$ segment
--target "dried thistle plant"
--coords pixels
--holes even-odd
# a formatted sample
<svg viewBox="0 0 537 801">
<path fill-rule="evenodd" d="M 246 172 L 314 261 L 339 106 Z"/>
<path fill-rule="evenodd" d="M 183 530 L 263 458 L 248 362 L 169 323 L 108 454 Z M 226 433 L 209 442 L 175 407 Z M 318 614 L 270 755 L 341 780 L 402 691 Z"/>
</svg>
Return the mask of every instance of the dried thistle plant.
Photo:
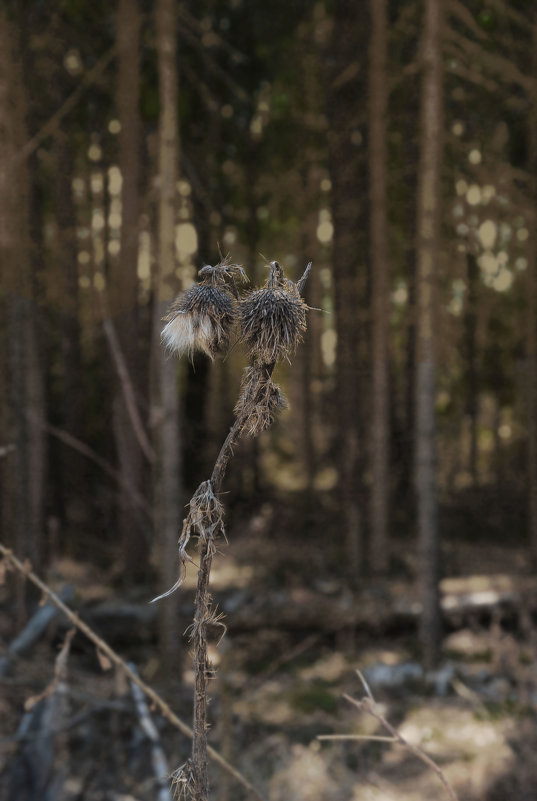
<svg viewBox="0 0 537 801">
<path fill-rule="evenodd" d="M 214 266 L 206 265 L 199 272 L 201 280 L 174 300 L 163 320 L 167 323 L 162 332 L 162 340 L 166 348 L 180 356 L 184 354 L 191 356 L 194 350 L 199 350 L 205 353 L 212 359 L 218 354 L 226 350 L 229 345 L 230 336 L 236 317 L 236 299 L 238 292 L 235 281 L 235 276 L 246 277 L 243 269 L 238 265 L 230 263 L 229 259 L 225 259 L 219 264 Z"/>
<path fill-rule="evenodd" d="M 273 368 L 279 360 L 288 359 L 295 350 L 305 331 L 307 306 L 300 294 L 311 268 L 311 262 L 297 285 L 286 278 L 282 267 L 275 261 L 270 263 L 270 276 L 265 287 L 254 291 L 239 299 L 234 275 L 245 277 L 241 268 L 226 260 L 215 267 L 206 266 L 200 270 L 201 281 L 176 300 L 167 316 L 168 324 L 162 333 L 164 342 L 179 354 L 191 353 L 194 348 L 200 349 L 213 358 L 214 354 L 228 345 L 231 330 L 237 316 L 241 327 L 242 337 L 249 351 L 250 363 L 243 375 L 240 394 L 235 409 L 236 418 L 220 451 L 209 480 L 202 483 L 192 497 L 179 540 L 179 576 L 175 585 L 155 601 L 174 593 L 183 581 L 187 561 L 192 561 L 185 550 L 192 536 L 197 536 L 201 551 L 193 622 L 188 630 L 194 649 L 195 692 L 192 758 L 173 775 L 176 794 L 198 801 L 208 801 L 207 716 L 207 682 L 214 674 L 207 652 L 207 634 L 210 626 L 218 626 L 226 630 L 221 617 L 213 607 L 209 587 L 210 572 L 216 549 L 215 540 L 220 535 L 225 536 L 222 505 L 218 497 L 234 446 L 242 434 L 256 435 L 273 423 L 275 412 L 286 405 L 283 395 L 272 379 Z"/>
</svg>

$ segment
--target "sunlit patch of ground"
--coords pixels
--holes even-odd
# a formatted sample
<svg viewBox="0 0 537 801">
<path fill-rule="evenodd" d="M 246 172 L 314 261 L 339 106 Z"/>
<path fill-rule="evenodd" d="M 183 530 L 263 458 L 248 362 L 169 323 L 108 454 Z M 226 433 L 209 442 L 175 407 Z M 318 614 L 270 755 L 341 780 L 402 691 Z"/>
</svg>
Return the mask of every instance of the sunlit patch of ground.
<svg viewBox="0 0 537 801">
<path fill-rule="evenodd" d="M 358 659 L 334 650 L 311 655 L 310 663 L 276 675 L 256 688 L 254 693 L 238 693 L 233 703 L 234 713 L 248 729 L 253 726 L 259 741 L 270 740 L 273 746 L 267 750 L 270 801 L 326 801 L 442 801 L 448 797 L 437 775 L 400 744 L 365 741 L 317 741 L 317 734 L 349 734 L 372 735 L 386 734 L 375 719 L 355 709 L 342 698 L 343 691 L 359 699 L 364 693 L 353 669 Z M 452 695 L 442 700 L 402 688 L 393 691 L 386 687 L 378 691 L 377 702 L 382 713 L 412 745 L 420 747 L 435 760 L 462 801 L 486 801 L 489 788 L 502 785 L 517 766 L 517 754 L 511 742 L 520 735 L 520 711 L 501 703 L 495 714 L 490 713 L 476 694 L 463 698 Z M 383 652 L 392 664 L 398 663 L 397 649 L 381 649 L 360 655 L 360 661 L 376 661 Z"/>
</svg>

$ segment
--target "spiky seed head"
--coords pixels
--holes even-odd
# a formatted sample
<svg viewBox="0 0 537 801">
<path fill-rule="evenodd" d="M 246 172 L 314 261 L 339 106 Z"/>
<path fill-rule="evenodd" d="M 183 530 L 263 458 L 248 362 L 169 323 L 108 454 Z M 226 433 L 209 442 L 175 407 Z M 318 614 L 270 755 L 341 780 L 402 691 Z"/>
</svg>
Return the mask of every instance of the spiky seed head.
<svg viewBox="0 0 537 801">
<path fill-rule="evenodd" d="M 250 292 L 239 303 L 239 318 L 243 338 L 251 352 L 263 363 L 271 364 L 283 358 L 287 358 L 294 352 L 306 329 L 306 314 L 308 307 L 301 297 L 295 284 L 285 279 L 280 286 L 270 286 Z"/>
<path fill-rule="evenodd" d="M 174 352 L 179 356 L 186 354 L 191 355 L 194 350 L 200 350 L 213 359 L 216 354 L 226 349 L 229 344 L 230 332 L 235 320 L 235 302 L 233 296 L 224 285 L 217 285 L 210 281 L 203 280 L 176 298 L 163 319 L 167 323 L 162 332 L 162 340 L 166 348 Z"/>
</svg>

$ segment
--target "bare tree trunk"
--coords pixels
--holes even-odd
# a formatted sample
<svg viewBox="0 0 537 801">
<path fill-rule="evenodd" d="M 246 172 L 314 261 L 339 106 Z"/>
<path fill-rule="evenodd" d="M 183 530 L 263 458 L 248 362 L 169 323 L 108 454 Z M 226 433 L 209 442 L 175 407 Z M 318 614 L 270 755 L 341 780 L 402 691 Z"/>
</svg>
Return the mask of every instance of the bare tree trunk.
<svg viewBox="0 0 537 801">
<path fill-rule="evenodd" d="M 474 487 L 478 482 L 478 415 L 479 403 L 476 355 L 477 298 L 477 284 L 479 280 L 479 271 L 476 258 L 473 254 L 467 254 L 467 279 L 468 293 L 466 309 L 464 318 L 466 375 L 466 411 L 470 424 L 470 434 L 468 467 Z"/>
<path fill-rule="evenodd" d="M 158 274 L 156 286 L 153 349 L 157 395 L 156 409 L 153 414 L 157 427 L 157 444 L 158 462 L 156 486 L 156 529 L 158 533 L 160 557 L 160 582 L 164 590 L 174 585 L 176 577 L 177 547 L 183 502 L 181 492 L 182 482 L 180 452 L 179 405 L 176 362 L 165 354 L 160 342 L 161 319 L 167 306 L 178 290 L 178 282 L 175 273 L 175 217 L 179 146 L 177 113 L 178 89 L 176 58 L 176 8 L 174 0 L 158 0 L 156 7 L 156 20 L 160 106 L 159 129 L 159 177 L 160 181 L 158 239 Z M 176 597 L 172 596 L 161 604 L 161 634 L 165 661 L 169 665 L 178 658 L 179 638 Z"/>
<path fill-rule="evenodd" d="M 387 85 L 387 0 L 370 0 L 371 22 L 369 89 L 369 125 L 370 209 L 370 242 L 372 285 L 372 384 L 371 466 L 372 470 L 371 502 L 371 538 L 370 553 L 371 567 L 375 573 L 385 573 L 389 565 L 388 519 L 389 497 L 389 427 L 388 362 L 389 263 L 387 192 L 387 125 L 386 116 L 388 96 Z"/>
<path fill-rule="evenodd" d="M 417 220 L 417 271 L 416 280 L 417 302 L 416 331 L 416 434 L 416 460 L 415 473 L 420 553 L 419 561 L 422 610 L 420 633 L 424 662 L 428 666 L 435 664 L 439 655 L 441 632 L 441 622 L 439 600 L 439 540 L 436 459 L 435 384 L 435 296 L 436 268 L 439 252 L 440 224 L 440 175 L 442 151 L 443 125 L 442 44 L 443 0 L 426 0 L 422 47 L 423 69 L 421 100 L 420 155 Z"/>
<path fill-rule="evenodd" d="M 359 451 L 360 443 L 360 418 L 363 413 L 360 390 L 360 304 L 363 300 L 360 293 L 366 283 L 364 279 L 363 244 L 360 240 L 360 225 L 363 208 L 360 199 L 365 191 L 360 182 L 360 151 L 353 139 L 358 111 L 359 85 L 357 76 L 347 77 L 348 63 L 356 63 L 358 43 L 355 39 L 361 35 L 362 27 L 358 23 L 356 10 L 344 0 L 337 0 L 334 5 L 334 19 L 331 81 L 327 87 L 331 128 L 329 142 L 330 169 L 332 182 L 333 246 L 333 287 L 337 341 L 336 360 L 336 391 L 337 417 L 336 426 L 341 526 L 346 545 L 346 564 L 350 582 L 355 583 L 364 566 L 364 547 L 360 506 L 361 484 Z M 357 63 L 359 76 L 364 64 Z"/>
<path fill-rule="evenodd" d="M 533 75 L 532 94 L 529 113 L 529 172 L 534 206 L 533 210 L 534 220 L 530 228 L 530 238 L 528 254 L 527 281 L 526 357 L 527 363 L 527 417 L 528 431 L 527 454 L 528 478 L 528 518 L 529 540 L 533 565 L 537 569 L 537 235 L 535 229 L 535 220 L 537 216 L 537 88 L 535 83 L 537 77 L 537 16 L 534 13 L 533 44 Z"/>
<path fill-rule="evenodd" d="M 135 400 L 139 401 L 142 389 L 138 321 L 138 278 L 137 273 L 139 225 L 140 135 L 139 100 L 140 46 L 140 13 L 137 0 L 119 0 L 117 19 L 118 63 L 117 101 L 121 128 L 119 140 L 119 165 L 122 178 L 121 201 L 122 216 L 121 229 L 121 246 L 119 260 L 114 263 L 111 278 L 109 312 L 114 320 L 126 367 L 134 390 Z M 120 471 L 126 484 L 137 493 L 143 492 L 143 453 L 128 413 L 118 377 L 114 407 L 114 426 Z M 148 563 L 148 540 L 129 498 L 123 489 L 119 497 L 119 512 L 118 519 L 124 564 L 127 575 L 134 577 L 146 574 Z"/>
<path fill-rule="evenodd" d="M 14 449 L 8 458 L 12 460 L 6 490 L 13 496 L 8 508 L 8 521 L 18 550 L 35 561 L 39 559 L 42 542 L 44 462 L 44 437 L 42 429 L 44 406 L 43 383 L 37 350 L 36 321 L 32 272 L 29 250 L 29 177 L 26 162 L 19 158 L 20 145 L 27 140 L 25 116 L 26 108 L 22 69 L 17 50 L 18 35 L 5 10 L 0 10 L 0 261 L 2 266 L 8 354 L 7 359 L 9 392 L 6 400 L 9 404 L 8 419 L 9 433 Z"/>
<path fill-rule="evenodd" d="M 52 251 L 54 270 L 48 269 L 48 282 L 53 281 L 59 295 L 57 303 L 62 372 L 61 397 L 56 409 L 51 409 L 51 422 L 55 422 L 72 435 L 80 437 L 83 412 L 83 396 L 81 384 L 81 364 L 78 269 L 76 235 L 76 213 L 73 201 L 72 183 L 73 177 L 73 162 L 71 144 L 67 136 L 58 134 L 54 143 L 54 155 L 57 174 L 54 193 L 57 230 Z M 67 448 L 62 448 L 55 453 L 58 447 L 56 443 L 51 443 L 51 470 L 53 470 L 56 499 L 54 511 L 68 527 L 73 522 L 72 507 L 79 500 L 80 488 L 84 485 L 83 464 L 78 455 Z M 54 96 L 59 107 L 62 101 L 63 92 L 57 91 Z M 56 75 L 58 83 L 61 76 Z"/>
</svg>

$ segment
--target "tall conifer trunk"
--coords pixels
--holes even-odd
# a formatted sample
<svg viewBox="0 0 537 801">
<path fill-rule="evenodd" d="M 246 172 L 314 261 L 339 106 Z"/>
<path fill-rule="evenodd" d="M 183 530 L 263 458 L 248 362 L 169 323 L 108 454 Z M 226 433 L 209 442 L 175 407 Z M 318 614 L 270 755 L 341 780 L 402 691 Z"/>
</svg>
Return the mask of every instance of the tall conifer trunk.
<svg viewBox="0 0 537 801">
<path fill-rule="evenodd" d="M 5 429 L 2 433 L 13 447 L 6 470 L 4 522 L 13 533 L 14 547 L 35 562 L 41 557 L 43 519 L 44 449 L 43 419 L 44 415 L 44 397 L 41 361 L 38 357 L 34 284 L 29 248 L 29 176 L 26 162 L 20 156 L 20 148 L 28 138 L 25 119 L 26 105 L 21 62 L 18 50 L 19 36 L 5 9 L 0 9 L 0 263 L 2 270 L 2 293 L 7 359 L 7 377 L 3 402 L 9 406 L 4 415 Z"/>
<path fill-rule="evenodd" d="M 438 660 L 441 634 L 441 624 L 439 600 L 439 540 L 436 459 L 435 382 L 435 296 L 440 233 L 440 177 L 443 131 L 442 39 L 443 0 L 426 0 L 422 45 L 423 72 L 421 93 L 420 148 L 417 219 L 416 316 L 416 366 L 415 473 L 420 557 L 419 562 L 422 609 L 420 633 L 424 661 L 427 666 L 431 666 Z"/>
<path fill-rule="evenodd" d="M 176 579 L 177 545 L 183 503 L 181 495 L 182 478 L 181 473 L 179 421 L 179 400 L 176 362 L 167 356 L 160 342 L 161 320 L 169 303 L 177 293 L 179 287 L 175 271 L 175 222 L 179 143 L 177 114 L 178 90 L 176 55 L 176 6 L 174 0 L 158 0 L 156 7 L 156 19 L 160 105 L 159 126 L 159 199 L 158 222 L 158 271 L 155 287 L 153 357 L 156 395 L 153 416 L 156 427 L 158 461 L 156 483 L 156 529 L 159 541 L 160 561 L 160 578 L 163 591 L 173 585 Z M 176 596 L 172 596 L 162 603 L 161 632 L 165 659 L 169 664 L 177 655 L 178 633 Z"/>
<path fill-rule="evenodd" d="M 477 290 L 479 279 L 479 269 L 476 258 L 473 254 L 467 253 L 467 304 L 464 319 L 464 346 L 466 366 L 466 400 L 465 409 L 469 422 L 469 447 L 468 468 L 474 487 L 478 482 L 478 428 L 479 394 L 477 364 L 476 336 L 477 330 Z"/>
<path fill-rule="evenodd" d="M 376 573 L 385 573 L 389 565 L 388 530 L 389 478 L 388 472 L 389 432 L 388 364 L 389 264 L 387 194 L 387 125 L 386 116 L 388 95 L 387 86 L 387 9 L 386 0 L 370 0 L 371 30 L 369 73 L 369 143 L 370 193 L 370 231 L 372 307 L 372 419 L 370 449 L 372 481 L 370 502 L 371 566 Z"/>
<path fill-rule="evenodd" d="M 121 246 L 119 259 L 114 262 L 110 282 L 109 312 L 115 322 L 118 338 L 138 405 L 142 390 L 138 320 L 138 278 L 137 273 L 139 226 L 140 129 L 139 104 L 140 40 L 140 13 L 137 0 L 119 0 L 117 19 L 118 61 L 117 102 L 121 127 L 119 139 L 119 164 L 122 178 L 121 201 L 122 214 L 121 227 Z M 143 454 L 128 413 L 118 377 L 116 383 L 114 409 L 114 426 L 119 467 L 124 483 L 137 493 L 143 494 Z M 131 576 L 142 575 L 147 571 L 148 557 L 148 540 L 127 492 L 120 489 L 118 524 L 126 573 Z"/>
<path fill-rule="evenodd" d="M 529 108 L 529 128 L 528 132 L 530 189 L 532 194 L 534 221 L 530 228 L 530 235 L 527 274 L 527 312 L 526 335 L 527 386 L 527 419 L 528 431 L 527 454 L 528 480 L 528 518 L 529 540 L 534 568 L 537 568 L 537 235 L 535 227 L 535 217 L 537 217 L 537 38 L 537 13 L 533 12 L 533 79 L 531 100 Z"/>
<path fill-rule="evenodd" d="M 361 354 L 359 350 L 361 334 L 361 314 L 366 285 L 362 238 L 364 208 L 362 199 L 365 193 L 361 178 L 363 144 L 356 123 L 363 91 L 364 61 L 360 38 L 366 30 L 354 7 L 344 0 L 337 0 L 334 5 L 331 80 L 327 88 L 329 113 L 331 124 L 328 142 L 330 171 L 332 183 L 333 247 L 333 280 L 335 323 L 337 337 L 335 402 L 337 410 L 336 428 L 339 487 L 340 522 L 345 545 L 349 581 L 353 584 L 364 566 L 364 546 L 360 504 L 361 496 L 361 471 L 360 448 L 363 444 L 360 432 L 364 410 L 361 389 Z"/>
</svg>

